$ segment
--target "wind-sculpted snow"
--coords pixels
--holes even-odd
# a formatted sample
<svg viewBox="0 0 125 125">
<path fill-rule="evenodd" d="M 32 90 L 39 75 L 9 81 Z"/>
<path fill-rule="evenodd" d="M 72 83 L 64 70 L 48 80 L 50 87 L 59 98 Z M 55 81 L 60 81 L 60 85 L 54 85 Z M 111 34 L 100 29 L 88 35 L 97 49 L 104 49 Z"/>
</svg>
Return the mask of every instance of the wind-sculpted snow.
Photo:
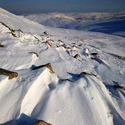
<svg viewBox="0 0 125 125">
<path fill-rule="evenodd" d="M 0 18 L 0 45 L 4 45 L 0 49 L 0 68 L 19 73 L 16 78 L 10 79 L 6 76 L 0 74 L 0 125 L 31 125 L 39 120 L 43 120 L 53 125 L 125 125 L 125 90 L 124 92 L 125 82 L 125 38 L 98 33 L 58 29 L 45 27 L 32 23 L 28 24 L 25 19 L 20 22 L 19 25 L 14 26 L 19 17 L 14 16 L 13 23 L 9 24 L 7 20 L 8 12 L 3 14 L 4 18 Z M 20 28 L 24 23 L 26 28 Z M 5 10 L 0 10 L 1 14 Z"/>
</svg>

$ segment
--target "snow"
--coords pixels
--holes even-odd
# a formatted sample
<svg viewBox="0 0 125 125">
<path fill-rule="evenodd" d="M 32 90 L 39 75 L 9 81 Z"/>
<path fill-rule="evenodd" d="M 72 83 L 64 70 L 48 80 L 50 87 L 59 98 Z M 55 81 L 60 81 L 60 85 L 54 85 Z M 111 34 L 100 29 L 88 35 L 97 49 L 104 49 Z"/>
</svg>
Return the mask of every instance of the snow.
<svg viewBox="0 0 125 125">
<path fill-rule="evenodd" d="M 0 75 L 0 125 L 30 125 L 39 120 L 43 120 L 54 125 L 125 125 L 125 90 L 115 89 L 112 85 L 119 85 L 125 87 L 125 59 L 120 57 L 125 57 L 125 38 L 116 36 L 99 33 L 60 29 L 46 27 L 33 22 L 21 17 L 16 16 L 0 8 L 0 21 L 16 31 L 12 32 L 17 36 L 13 36 L 10 30 L 0 22 L 0 44 L 5 46 L 0 49 L 0 68 L 4 68 L 13 71 L 18 72 L 18 77 L 9 80 L 7 76 Z M 46 67 L 35 70 L 30 70 L 35 66 L 43 65 L 49 63 L 50 63 L 54 72 L 53 75 Z M 91 53 L 98 53 L 99 57 L 91 55 Z M 79 58 L 73 58 L 77 53 Z M 82 74 L 82 72 L 87 72 L 88 74 Z M 33 52 L 38 53 L 38 57 Z M 48 35 L 43 32 L 47 31 Z"/>
<path fill-rule="evenodd" d="M 72 29 L 86 31 L 102 32 L 103 33 L 114 34 L 120 36 L 125 37 L 125 27 L 124 29 L 125 21 L 125 12 L 106 12 L 108 13 L 100 12 L 90 12 L 86 13 L 49 13 L 35 14 L 23 15 L 23 17 L 25 17 L 33 21 L 46 26 L 62 28 L 67 29 Z"/>
</svg>

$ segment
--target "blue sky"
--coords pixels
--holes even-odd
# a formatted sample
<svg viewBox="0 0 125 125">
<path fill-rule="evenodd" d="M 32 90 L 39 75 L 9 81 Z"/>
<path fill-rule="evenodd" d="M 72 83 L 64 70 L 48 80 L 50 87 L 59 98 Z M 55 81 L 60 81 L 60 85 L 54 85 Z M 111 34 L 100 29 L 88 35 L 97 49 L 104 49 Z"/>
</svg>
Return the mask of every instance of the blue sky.
<svg viewBox="0 0 125 125">
<path fill-rule="evenodd" d="M 121 11 L 125 11 L 125 0 L 0 0 L 0 7 L 1 7 L 14 13 L 19 14 L 39 13 L 50 12 L 107 12 L 111 11 L 112 12 Z"/>
</svg>

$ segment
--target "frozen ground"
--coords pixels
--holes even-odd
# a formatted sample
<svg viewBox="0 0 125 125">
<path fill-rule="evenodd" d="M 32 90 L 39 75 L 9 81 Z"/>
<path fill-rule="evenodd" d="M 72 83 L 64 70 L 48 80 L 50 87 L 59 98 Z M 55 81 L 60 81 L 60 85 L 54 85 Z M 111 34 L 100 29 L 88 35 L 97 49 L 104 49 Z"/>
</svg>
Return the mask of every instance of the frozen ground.
<svg viewBox="0 0 125 125">
<path fill-rule="evenodd" d="M 125 38 L 116 36 L 99 33 L 70 30 L 51 28 L 46 27 L 23 18 L 18 17 L 0 8 L 0 44 L 5 46 L 0 48 L 0 67 L 9 70 L 17 72 L 19 76 L 10 80 L 9 80 L 7 76 L 0 75 L 0 125 L 30 125 L 39 120 L 44 120 L 54 125 L 125 125 L 125 91 L 120 89 L 116 89 L 112 86 L 118 85 L 125 87 Z M 54 72 L 52 75 L 48 68 L 42 68 L 35 70 L 30 70 L 36 66 L 42 65 L 50 63 Z M 33 52 L 37 53 L 38 57 L 33 53 Z M 99 53 L 96 55 L 91 55 L 94 53 Z"/>
</svg>

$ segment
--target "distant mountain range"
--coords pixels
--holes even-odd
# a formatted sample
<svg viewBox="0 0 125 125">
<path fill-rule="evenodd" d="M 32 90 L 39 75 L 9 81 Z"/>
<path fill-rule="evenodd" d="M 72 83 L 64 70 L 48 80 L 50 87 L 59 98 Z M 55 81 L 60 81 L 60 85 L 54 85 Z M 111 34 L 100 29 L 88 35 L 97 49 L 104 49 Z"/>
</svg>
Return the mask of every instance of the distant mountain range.
<svg viewBox="0 0 125 125">
<path fill-rule="evenodd" d="M 91 13 L 50 13 L 38 14 L 22 15 L 25 17 L 29 19 L 39 23 L 46 26 L 61 28 L 70 29 L 80 30 L 87 31 L 93 31 L 106 33 L 118 35 L 123 36 L 125 36 L 125 12 L 109 13 L 100 13 L 95 12 Z"/>
</svg>

